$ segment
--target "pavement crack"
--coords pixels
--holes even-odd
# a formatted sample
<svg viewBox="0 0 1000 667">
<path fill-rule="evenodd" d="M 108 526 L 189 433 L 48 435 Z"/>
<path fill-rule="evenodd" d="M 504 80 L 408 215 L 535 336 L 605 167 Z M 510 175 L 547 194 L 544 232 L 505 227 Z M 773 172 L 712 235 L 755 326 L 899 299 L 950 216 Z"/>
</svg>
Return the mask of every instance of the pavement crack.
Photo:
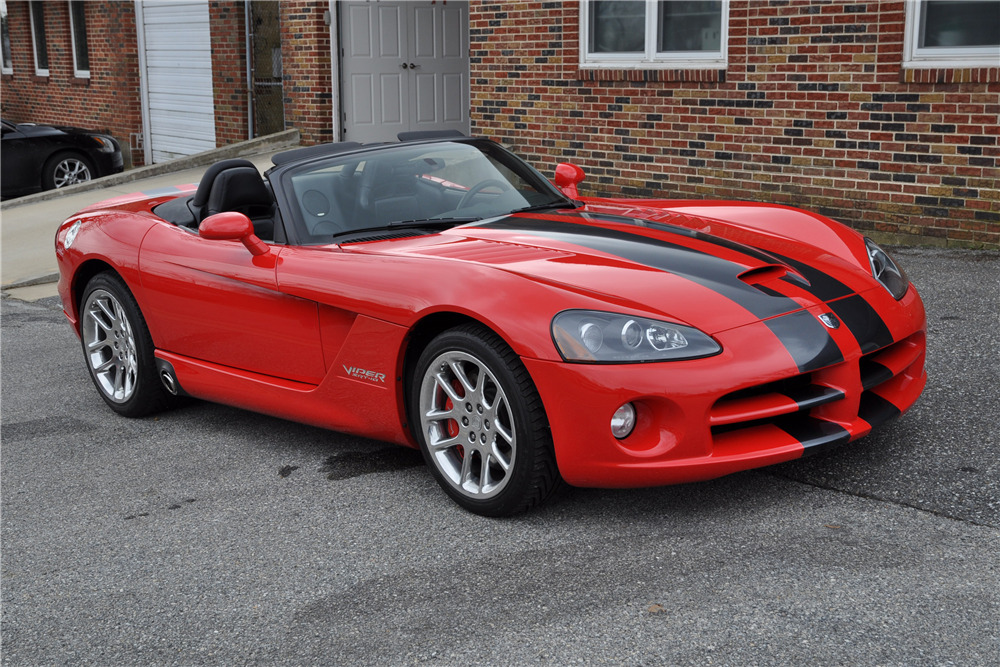
<svg viewBox="0 0 1000 667">
<path fill-rule="evenodd" d="M 955 515 L 940 510 L 922 506 L 909 502 L 860 491 L 854 491 L 826 484 L 799 479 L 785 474 L 769 471 L 762 474 L 815 488 L 834 492 L 862 499 L 885 503 L 922 512 L 941 518 L 985 528 L 997 529 L 999 526 L 969 518 Z"/>
</svg>

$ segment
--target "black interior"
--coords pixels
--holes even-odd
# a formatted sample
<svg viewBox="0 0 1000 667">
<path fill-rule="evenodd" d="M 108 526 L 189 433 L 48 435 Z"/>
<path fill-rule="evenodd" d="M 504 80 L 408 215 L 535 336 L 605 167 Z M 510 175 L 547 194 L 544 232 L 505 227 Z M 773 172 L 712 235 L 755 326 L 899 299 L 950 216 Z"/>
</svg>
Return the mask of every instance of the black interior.
<svg viewBox="0 0 1000 667">
<path fill-rule="evenodd" d="M 243 213 L 252 221 L 256 235 L 266 241 L 275 241 L 276 226 L 277 208 L 272 192 L 251 161 L 243 159 L 227 159 L 211 165 L 203 175 L 195 194 L 175 199 L 155 207 L 153 212 L 166 221 L 195 231 L 202 221 L 212 214 L 229 211 Z"/>
</svg>

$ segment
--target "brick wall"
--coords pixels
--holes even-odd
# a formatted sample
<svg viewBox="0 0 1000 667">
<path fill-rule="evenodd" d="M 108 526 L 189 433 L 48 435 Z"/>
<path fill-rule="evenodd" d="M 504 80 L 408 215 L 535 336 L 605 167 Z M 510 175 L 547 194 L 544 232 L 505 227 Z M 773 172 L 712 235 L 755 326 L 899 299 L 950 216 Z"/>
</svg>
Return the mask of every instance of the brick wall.
<svg viewBox="0 0 1000 667">
<path fill-rule="evenodd" d="M 246 28 L 243 1 L 231 0 L 226 2 L 213 1 L 208 5 L 211 29 L 211 45 L 213 76 L 213 90 L 216 120 L 215 125 L 217 146 L 221 146 L 249 139 L 246 58 Z"/>
<path fill-rule="evenodd" d="M 134 5 L 126 2 L 100 3 L 85 3 L 85 17 L 89 50 L 90 78 L 76 78 L 74 74 L 68 2 L 43 2 L 49 63 L 49 77 L 35 77 L 29 8 L 28 3 L 8 0 L 8 22 L 12 46 L 13 75 L 3 75 L 0 81 L 0 102 L 4 119 L 16 122 L 34 122 L 71 125 L 107 132 L 120 141 L 128 166 L 130 134 L 141 131 L 141 106 Z M 139 152 L 130 159 L 136 164 L 143 164 L 143 154 Z"/>
<path fill-rule="evenodd" d="M 904 2 L 731 1 L 729 63 L 725 71 L 595 71 L 579 69 L 579 4 L 575 2 L 472 2 L 470 9 L 471 67 L 471 114 L 473 131 L 511 145 L 549 174 L 558 161 L 573 161 L 588 171 L 584 192 L 596 194 L 763 200 L 815 209 L 883 239 L 963 246 L 1000 247 L 1000 190 L 998 186 L 1000 70 L 903 71 Z"/>
<path fill-rule="evenodd" d="M 130 136 L 142 133 L 141 88 L 134 4 L 130 2 L 84 2 L 91 78 L 74 77 L 68 2 L 43 2 L 50 71 L 49 77 L 36 77 L 33 58 L 29 2 L 8 1 L 8 22 L 12 44 L 13 74 L 1 76 L 0 95 L 3 117 L 11 121 L 68 124 L 109 133 L 122 144 L 127 166 L 145 164 L 142 150 L 129 152 Z M 240 0 L 210 2 L 211 42 L 213 62 L 213 90 L 216 118 L 216 144 L 220 146 L 248 139 L 244 2 Z"/>
<path fill-rule="evenodd" d="M 327 0 L 282 0 L 280 11 L 284 96 L 285 127 L 299 129 L 303 145 L 329 142 L 334 140 L 332 128 L 332 101 L 333 95 L 330 46 L 330 29 L 325 22 L 323 13 L 331 8 Z"/>
</svg>

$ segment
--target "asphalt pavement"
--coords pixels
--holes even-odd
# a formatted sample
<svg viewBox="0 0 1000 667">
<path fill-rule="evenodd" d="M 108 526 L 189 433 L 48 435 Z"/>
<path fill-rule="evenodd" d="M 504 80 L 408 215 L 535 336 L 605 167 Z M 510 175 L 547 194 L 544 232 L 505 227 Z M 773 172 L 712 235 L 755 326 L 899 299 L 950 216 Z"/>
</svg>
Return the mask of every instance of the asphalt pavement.
<svg viewBox="0 0 1000 667">
<path fill-rule="evenodd" d="M 465 513 L 444 496 L 414 451 L 201 402 L 140 421 L 120 418 L 105 406 L 89 381 L 79 344 L 52 297 L 26 302 L 7 290 L 2 301 L 1 616 L 2 665 L 523 665 L 997 665 L 1000 654 L 1000 445 L 997 438 L 1000 253 L 898 248 L 897 254 L 924 297 L 928 310 L 929 384 L 912 411 L 872 436 L 818 457 L 699 484 L 626 491 L 570 489 L 537 511 L 511 520 L 491 520 Z"/>
</svg>

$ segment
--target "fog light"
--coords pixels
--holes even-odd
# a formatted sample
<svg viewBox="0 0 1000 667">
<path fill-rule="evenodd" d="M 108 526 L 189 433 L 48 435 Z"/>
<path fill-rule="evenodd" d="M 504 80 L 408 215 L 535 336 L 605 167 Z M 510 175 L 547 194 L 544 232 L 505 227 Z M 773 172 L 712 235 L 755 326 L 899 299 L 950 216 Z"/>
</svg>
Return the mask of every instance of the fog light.
<svg viewBox="0 0 1000 667">
<path fill-rule="evenodd" d="M 619 407 L 614 414 L 611 420 L 611 426 L 612 434 L 618 439 L 625 439 L 632 431 L 636 422 L 636 415 L 634 407 L 631 403 L 626 403 Z"/>
</svg>

